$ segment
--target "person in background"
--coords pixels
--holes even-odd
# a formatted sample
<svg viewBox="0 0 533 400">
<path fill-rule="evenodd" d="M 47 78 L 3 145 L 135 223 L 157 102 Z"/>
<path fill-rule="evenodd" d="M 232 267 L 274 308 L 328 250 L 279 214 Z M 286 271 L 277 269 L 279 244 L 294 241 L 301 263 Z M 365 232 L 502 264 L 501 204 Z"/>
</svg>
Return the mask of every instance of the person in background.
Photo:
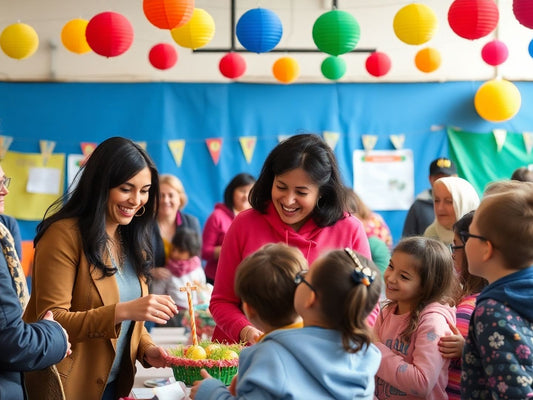
<svg viewBox="0 0 533 400">
<path fill-rule="evenodd" d="M 26 399 L 26 393 L 23 382 L 23 372 L 43 369 L 59 362 L 70 353 L 70 345 L 66 331 L 55 321 L 51 312 L 47 311 L 41 320 L 31 324 L 25 323 L 22 319 L 22 314 L 29 298 L 28 290 L 24 273 L 16 249 L 15 241 L 10 230 L 0 220 L 0 246 L 1 250 L 0 261 L 0 351 L 0 399 L 19 400 Z M 10 178 L 6 177 L 0 165 L 0 207 L 3 214 L 4 199 L 8 192 Z M 47 396 L 50 392 L 42 392 L 43 396 Z"/>
<path fill-rule="evenodd" d="M 1 182 L 0 191 L 0 221 L 9 231 L 13 239 L 15 248 L 19 261 L 22 260 L 22 251 L 21 236 L 19 227 L 16 219 L 10 216 L 4 214 L 5 210 L 5 198 L 9 192 L 8 188 L 11 182 L 11 178 L 7 177 L 4 172 L 0 164 L 0 184 Z"/>
<path fill-rule="evenodd" d="M 250 190 L 255 182 L 255 178 L 251 175 L 247 173 L 240 173 L 233 177 L 226 187 L 224 193 L 224 202 L 215 204 L 214 210 L 207 219 L 203 229 L 202 240 L 202 258 L 205 262 L 205 273 L 207 278 L 207 282 L 213 284 L 215 278 L 218 261 L 223 240 L 228 229 L 236 215 L 245 210 L 251 207 L 248 198 Z"/>
<path fill-rule="evenodd" d="M 453 228 L 453 224 L 465 214 L 470 211 L 476 209 L 479 204 L 479 197 L 473 186 L 467 181 L 458 177 L 444 177 L 435 181 L 433 185 L 433 190 L 435 217 L 435 221 L 424 231 L 424 236 L 436 239 L 441 241 L 448 246 L 453 242 L 454 235 Z"/>
<path fill-rule="evenodd" d="M 308 262 L 312 262 L 325 251 L 337 248 L 349 247 L 370 258 L 369 244 L 362 223 L 346 211 L 345 193 L 334 153 L 331 148 L 320 136 L 312 134 L 299 134 L 279 143 L 270 153 L 264 163 L 260 174 L 250 193 L 251 208 L 238 214 L 226 234 L 221 250 L 210 307 L 216 326 L 212 339 L 216 341 L 255 343 L 263 333 L 249 322 L 241 308 L 241 300 L 234 291 L 235 274 L 237 267 L 244 258 L 266 244 L 280 242 L 299 248 Z"/>
<path fill-rule="evenodd" d="M 463 399 L 533 399 L 533 309 L 531 299 L 533 291 L 533 201 L 533 182 L 505 181 L 489 185 L 467 232 L 463 233 L 469 273 L 486 279 L 488 284 L 477 298 L 462 356 L 461 395 Z"/>
<path fill-rule="evenodd" d="M 49 310 L 68 333 L 72 344 L 72 354 L 57 364 L 58 376 L 49 375 L 46 371 L 37 371 L 25 374 L 27 388 L 31 388 L 30 399 L 42 399 L 43 389 L 52 384 L 62 385 L 66 399 L 94 399 L 113 400 L 129 394 L 134 382 L 136 360 L 146 367 L 167 367 L 166 351 L 155 344 L 144 327 L 144 321 L 163 323 L 179 312 L 170 296 L 149 295 L 147 283 L 153 263 L 151 240 L 157 207 L 159 191 L 157 169 L 147 153 L 133 141 L 120 137 L 112 137 L 99 144 L 81 169 L 79 181 L 75 188 L 50 206 L 42 222 L 38 225 L 35 240 L 35 260 L 33 268 L 33 289 L 24 316 L 26 322 L 33 323 L 41 319 Z"/>
<path fill-rule="evenodd" d="M 306 267 L 306 261 L 298 250 L 282 244 L 268 244 L 244 260 L 237 271 L 236 289 L 243 301 L 243 307 L 248 318 L 265 333 L 258 343 L 241 351 L 236 389 L 232 396 L 220 381 L 208 379 L 196 384 L 192 391 L 195 400 L 222 398 L 303 399 L 372 399 L 374 390 L 374 375 L 380 363 L 380 354 L 372 340 L 372 333 L 365 320 L 374 308 L 379 298 L 381 283 L 379 273 L 371 261 L 349 249 L 330 251 L 316 259 L 310 271 Z M 299 314 L 305 327 L 297 329 L 287 329 L 292 327 Z"/>
<path fill-rule="evenodd" d="M 533 170 L 530 169 L 525 167 L 520 167 L 515 170 L 512 174 L 510 179 L 513 180 L 525 182 L 533 182 Z"/>
<path fill-rule="evenodd" d="M 439 337 L 452 334 L 450 327 L 455 325 L 455 312 L 452 295 L 456 292 L 458 283 L 454 271 L 452 258 L 449 250 L 443 243 L 433 239 L 416 237 L 402 238 L 393 251 L 389 266 L 384 275 L 387 301 L 383 307 L 374 327 L 378 347 L 382 354 L 382 361 L 376 376 L 376 397 L 381 400 L 386 399 L 402 399 L 411 400 L 418 399 L 435 400 L 446 399 L 449 359 L 442 357 L 438 350 Z"/>
<path fill-rule="evenodd" d="M 435 217 L 433 202 L 433 192 L 432 194 L 433 183 L 439 178 L 451 176 L 457 176 L 456 168 L 453 162 L 447 158 L 441 157 L 431 161 L 429 168 L 429 176 L 430 188 L 417 195 L 416 199 L 409 209 L 407 214 L 402 233 L 402 237 L 415 236 L 423 235 L 427 227 L 434 221 Z"/>
<path fill-rule="evenodd" d="M 460 400 L 461 362 L 461 358 L 464 345 L 464 340 L 468 333 L 468 327 L 475 305 L 477 296 L 487 284 L 487 281 L 483 278 L 473 275 L 468 272 L 468 264 L 464 251 L 466 240 L 462 232 L 468 232 L 469 227 L 473 218 L 474 211 L 471 211 L 458 220 L 453 226 L 454 234 L 453 244 L 450 245 L 456 273 L 459 278 L 460 289 L 455 297 L 456 309 L 456 326 L 452 326 L 453 335 L 441 337 L 439 343 L 439 349 L 444 358 L 450 358 L 450 362 L 448 378 L 448 385 L 446 389 L 449 399 L 456 400 Z"/>
</svg>

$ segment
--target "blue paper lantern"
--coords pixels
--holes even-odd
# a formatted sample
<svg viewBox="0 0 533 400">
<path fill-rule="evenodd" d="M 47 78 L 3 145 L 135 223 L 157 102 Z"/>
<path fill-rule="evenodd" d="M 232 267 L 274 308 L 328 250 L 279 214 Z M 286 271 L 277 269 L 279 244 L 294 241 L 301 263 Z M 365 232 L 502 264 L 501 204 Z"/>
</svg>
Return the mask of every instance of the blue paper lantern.
<svg viewBox="0 0 533 400">
<path fill-rule="evenodd" d="M 533 59 L 533 40 L 531 40 L 528 47 L 528 51 L 531 58 L 532 57 Z"/>
<path fill-rule="evenodd" d="M 277 15 L 272 11 L 264 8 L 255 8 L 248 11 L 241 16 L 236 26 L 236 34 L 239 41 L 244 48 L 251 52 L 262 53 L 270 51 L 278 44 L 282 37 L 283 29 L 281 21 Z"/>
</svg>

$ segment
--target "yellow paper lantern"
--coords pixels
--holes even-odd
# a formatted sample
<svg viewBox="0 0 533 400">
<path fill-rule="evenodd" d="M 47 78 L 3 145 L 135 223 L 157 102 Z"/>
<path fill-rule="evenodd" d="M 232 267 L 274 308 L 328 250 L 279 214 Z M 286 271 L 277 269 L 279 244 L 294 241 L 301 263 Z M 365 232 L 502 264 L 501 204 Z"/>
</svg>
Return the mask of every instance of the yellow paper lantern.
<svg viewBox="0 0 533 400">
<path fill-rule="evenodd" d="M 196 49 L 204 46 L 210 42 L 214 36 L 215 32 L 215 24 L 211 15 L 203 9 L 195 8 L 191 18 L 186 24 L 181 27 L 171 30 L 172 37 L 177 44 L 186 48 Z"/>
<path fill-rule="evenodd" d="M 487 121 L 494 122 L 502 122 L 513 118 L 520 109 L 521 105 L 521 95 L 519 90 L 512 82 L 501 79 L 496 79 L 485 82 L 476 93 L 474 101 L 475 108 L 478 114 Z"/>
<path fill-rule="evenodd" d="M 276 79 L 280 82 L 286 84 L 294 82 L 298 77 L 300 72 L 300 68 L 298 62 L 294 58 L 290 57 L 280 57 L 273 65 L 273 74 Z"/>
<path fill-rule="evenodd" d="M 19 59 L 23 59 L 29 57 L 34 54 L 38 47 L 39 43 L 39 39 L 37 33 L 31 26 L 23 23 L 16 23 L 6 27 L 0 36 L 0 46 L 6 55 L 12 58 Z"/>
<path fill-rule="evenodd" d="M 428 42 L 433 36 L 437 29 L 438 23 L 437 16 L 431 8 L 423 4 L 413 3 L 400 9 L 395 16 L 393 22 L 394 31 L 397 37 L 406 44 L 415 45 L 419 45 Z"/>
<path fill-rule="evenodd" d="M 81 18 L 77 18 L 72 20 L 71 20 L 65 24 L 61 32 L 61 39 L 63 44 L 66 49 L 74 53 L 81 54 L 91 51 L 89 44 L 87 42 L 85 32 L 89 21 Z"/>
<path fill-rule="evenodd" d="M 440 67 L 441 63 L 441 56 L 439 51 L 433 48 L 428 47 L 418 51 L 415 57 L 415 64 L 418 69 L 423 72 L 428 73 L 432 72 L 436 70 Z"/>
</svg>

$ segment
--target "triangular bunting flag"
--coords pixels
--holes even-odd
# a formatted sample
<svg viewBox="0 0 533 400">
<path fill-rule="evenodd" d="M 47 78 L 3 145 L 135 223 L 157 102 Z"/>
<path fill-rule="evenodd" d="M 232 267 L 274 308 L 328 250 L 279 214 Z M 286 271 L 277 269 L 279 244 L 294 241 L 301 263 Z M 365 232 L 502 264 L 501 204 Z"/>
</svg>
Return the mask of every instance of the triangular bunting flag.
<svg viewBox="0 0 533 400">
<path fill-rule="evenodd" d="M 531 153 L 533 146 L 533 132 L 523 132 L 523 138 L 526 151 L 528 155 Z"/>
<path fill-rule="evenodd" d="M 140 146 L 143 150 L 146 150 L 147 146 L 147 145 L 146 141 L 136 141 L 135 143 Z"/>
<path fill-rule="evenodd" d="M 256 136 L 244 136 L 239 138 L 240 144 L 246 160 L 249 165 L 251 161 L 253 156 L 256 144 L 257 138 Z"/>
<path fill-rule="evenodd" d="M 13 140 L 13 137 L 9 136 L 0 136 L 0 160 L 2 160 L 5 156 Z"/>
<path fill-rule="evenodd" d="M 405 135 L 403 134 L 390 134 L 389 137 L 393 145 L 396 150 L 401 150 L 403 147 L 405 140 Z"/>
<path fill-rule="evenodd" d="M 80 162 L 80 166 L 83 166 L 87 161 L 90 156 L 97 146 L 97 143 L 91 142 L 83 142 L 79 145 L 81 146 L 82 153 L 84 157 L 82 161 Z"/>
<path fill-rule="evenodd" d="M 45 167 L 47 163 L 49 158 L 53 152 L 54 148 L 55 148 L 56 142 L 52 141 L 42 140 L 39 141 L 41 154 L 42 158 L 43 164 Z"/>
<path fill-rule="evenodd" d="M 292 135 L 278 135 L 278 143 L 283 141 L 289 138 Z"/>
<path fill-rule="evenodd" d="M 205 140 L 209 151 L 213 160 L 214 164 L 217 165 L 219 161 L 222 144 L 222 138 L 210 138 Z"/>
<path fill-rule="evenodd" d="M 497 152 L 500 152 L 505 144 L 507 132 L 505 129 L 493 129 L 493 133 L 497 146 Z"/>
<path fill-rule="evenodd" d="M 366 134 L 368 135 L 362 135 L 362 139 L 363 147 L 365 151 L 372 151 L 376 144 L 378 139 L 378 135 L 372 135 Z"/>
<path fill-rule="evenodd" d="M 169 149 L 173 156 L 175 162 L 178 167 L 181 167 L 181 165 L 183 157 L 185 144 L 185 140 L 180 139 L 178 140 L 170 140 L 168 141 L 168 145 Z"/>
<path fill-rule="evenodd" d="M 334 150 L 338 141 L 340 134 L 336 132 L 326 131 L 324 131 L 323 134 L 324 139 L 326 143 L 330 146 L 332 150 Z"/>
</svg>

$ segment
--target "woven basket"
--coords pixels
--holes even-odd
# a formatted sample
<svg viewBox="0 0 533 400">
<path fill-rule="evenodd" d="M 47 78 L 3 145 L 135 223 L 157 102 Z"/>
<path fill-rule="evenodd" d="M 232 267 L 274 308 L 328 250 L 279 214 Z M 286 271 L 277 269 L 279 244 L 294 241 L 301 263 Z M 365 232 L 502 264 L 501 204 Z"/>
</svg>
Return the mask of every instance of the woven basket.
<svg viewBox="0 0 533 400">
<path fill-rule="evenodd" d="M 204 379 L 200 374 L 200 370 L 203 368 L 214 378 L 221 380 L 225 385 L 230 385 L 231 381 L 238 371 L 238 367 L 201 367 L 183 366 L 179 366 L 171 365 L 173 372 L 176 381 L 180 381 L 184 382 L 187 386 L 191 386 L 196 381 Z"/>
</svg>

